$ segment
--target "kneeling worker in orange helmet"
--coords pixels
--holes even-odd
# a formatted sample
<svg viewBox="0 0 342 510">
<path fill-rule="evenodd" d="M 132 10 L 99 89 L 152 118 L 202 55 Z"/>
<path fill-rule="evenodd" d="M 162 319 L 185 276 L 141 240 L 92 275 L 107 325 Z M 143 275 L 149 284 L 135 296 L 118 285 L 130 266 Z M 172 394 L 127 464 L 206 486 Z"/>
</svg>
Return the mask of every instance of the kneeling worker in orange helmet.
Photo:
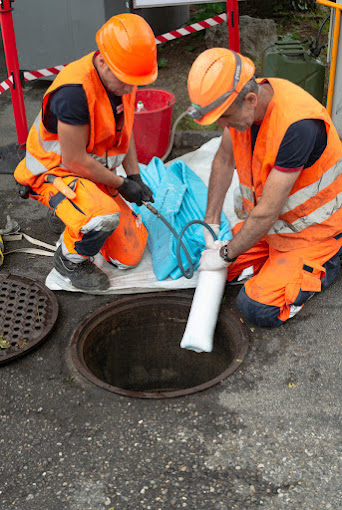
<svg viewBox="0 0 342 510">
<path fill-rule="evenodd" d="M 217 121 L 223 132 L 221 143 L 213 161 L 209 184 L 207 209 L 205 219 L 218 230 L 224 198 L 232 180 L 234 168 L 237 170 L 245 215 L 245 219 L 234 227 L 232 240 L 228 243 L 208 241 L 201 257 L 199 270 L 215 270 L 226 266 L 228 282 L 246 281 L 238 296 L 238 306 L 250 321 L 261 326 L 278 326 L 297 313 L 308 299 L 328 286 L 339 275 L 342 240 L 342 147 L 335 128 L 325 108 L 306 91 L 286 80 L 276 78 L 254 79 L 254 64 L 247 58 L 228 49 L 212 48 L 199 55 L 191 67 L 188 79 L 188 90 L 192 105 L 188 112 L 198 124 L 208 125 Z"/>
<path fill-rule="evenodd" d="M 66 66 L 58 75 L 44 96 L 41 111 L 30 131 L 27 142 L 26 158 L 16 168 L 14 176 L 19 183 L 30 187 L 30 196 L 53 210 L 66 226 L 61 243 L 54 256 L 54 266 L 59 273 L 70 280 L 74 287 L 88 291 L 108 289 L 109 285 L 108 277 L 89 260 L 99 252 L 109 261 L 121 268 L 133 267 L 139 263 L 147 241 L 147 230 L 123 199 L 141 205 L 142 201 L 153 201 L 152 192 L 143 182 L 140 176 L 132 131 L 134 116 L 136 86 L 150 84 L 158 77 L 155 38 L 151 28 L 142 17 L 132 14 L 120 14 L 109 19 L 99 30 L 96 35 L 98 50 Z M 70 189 L 73 197 L 68 199 L 53 183 L 55 177 Z M 126 179 L 116 174 L 115 168 L 122 163 L 127 175 Z"/>
</svg>

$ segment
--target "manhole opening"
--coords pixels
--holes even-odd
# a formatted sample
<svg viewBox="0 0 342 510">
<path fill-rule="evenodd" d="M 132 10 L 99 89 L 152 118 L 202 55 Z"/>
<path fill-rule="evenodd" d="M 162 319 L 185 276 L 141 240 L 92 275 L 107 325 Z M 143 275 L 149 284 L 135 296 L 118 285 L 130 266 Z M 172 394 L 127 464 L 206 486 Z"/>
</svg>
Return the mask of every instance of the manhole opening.
<svg viewBox="0 0 342 510">
<path fill-rule="evenodd" d="M 92 382 L 108 390 L 129 396 L 144 398 L 163 398 L 180 396 L 205 389 L 221 381 L 233 372 L 241 363 L 247 350 L 248 341 L 245 329 L 238 318 L 225 308 L 220 311 L 214 338 L 214 350 L 210 353 L 197 353 L 180 348 L 180 344 L 186 325 L 191 305 L 191 297 L 178 294 L 174 295 L 147 294 L 123 299 L 98 310 L 81 324 L 72 339 L 72 355 L 77 368 Z"/>
</svg>

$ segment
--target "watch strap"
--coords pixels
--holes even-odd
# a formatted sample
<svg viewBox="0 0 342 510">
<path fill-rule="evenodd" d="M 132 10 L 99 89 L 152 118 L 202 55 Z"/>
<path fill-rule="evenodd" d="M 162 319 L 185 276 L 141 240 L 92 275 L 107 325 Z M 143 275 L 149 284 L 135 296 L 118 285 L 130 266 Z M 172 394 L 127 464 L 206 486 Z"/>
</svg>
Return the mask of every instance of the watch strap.
<svg viewBox="0 0 342 510">
<path fill-rule="evenodd" d="M 219 253 L 221 258 L 226 262 L 232 263 L 233 262 L 237 259 L 237 257 L 233 258 L 229 258 L 228 253 L 228 244 L 224 244 L 220 249 Z"/>
</svg>

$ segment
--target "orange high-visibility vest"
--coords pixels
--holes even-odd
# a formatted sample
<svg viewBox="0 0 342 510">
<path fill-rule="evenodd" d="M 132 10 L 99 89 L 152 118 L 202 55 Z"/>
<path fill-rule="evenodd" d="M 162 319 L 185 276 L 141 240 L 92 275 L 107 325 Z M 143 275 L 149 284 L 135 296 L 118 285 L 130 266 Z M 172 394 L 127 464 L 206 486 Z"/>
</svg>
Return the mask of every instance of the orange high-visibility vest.
<svg viewBox="0 0 342 510">
<path fill-rule="evenodd" d="M 89 139 L 86 151 L 101 162 L 111 168 L 111 161 L 114 161 L 114 156 L 127 153 L 131 136 L 134 118 L 134 108 L 136 92 L 136 86 L 133 92 L 122 96 L 124 111 L 124 120 L 122 129 L 118 132 L 110 100 L 93 63 L 94 52 L 70 64 L 61 71 L 44 95 L 42 108 L 29 133 L 26 146 L 26 158 L 20 162 L 15 171 L 14 177 L 20 184 L 40 186 L 44 181 L 44 174 L 48 172 L 58 175 L 64 175 L 70 173 L 61 163 L 61 149 L 57 134 L 48 132 L 45 127 L 43 122 L 49 97 L 56 90 L 66 85 L 82 85 L 86 94 L 88 104 L 90 121 L 89 130 Z"/>
<path fill-rule="evenodd" d="M 295 122 L 305 119 L 322 119 L 325 123 L 327 134 L 327 145 L 322 155 L 312 166 L 301 171 L 278 219 L 265 236 L 266 241 L 278 251 L 287 251 L 318 243 L 342 233 L 342 147 L 336 130 L 325 108 L 315 99 L 300 87 L 286 80 L 275 78 L 267 78 L 274 92 L 259 129 L 253 153 L 251 141 L 251 129 L 241 133 L 230 127 L 235 163 L 240 182 L 240 189 L 246 211 L 250 212 L 260 200 L 266 180 L 274 166 L 280 145 L 289 126 Z"/>
</svg>

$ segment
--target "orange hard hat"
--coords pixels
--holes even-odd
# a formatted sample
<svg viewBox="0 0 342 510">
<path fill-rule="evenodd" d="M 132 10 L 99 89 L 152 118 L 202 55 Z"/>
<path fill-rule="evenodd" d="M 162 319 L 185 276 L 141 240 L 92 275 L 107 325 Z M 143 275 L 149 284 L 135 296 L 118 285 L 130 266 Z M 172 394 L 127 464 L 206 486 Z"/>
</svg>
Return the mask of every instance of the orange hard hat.
<svg viewBox="0 0 342 510">
<path fill-rule="evenodd" d="M 188 77 L 188 92 L 192 105 L 187 112 L 194 121 L 202 125 L 208 125 L 214 123 L 234 101 L 247 82 L 254 76 L 255 68 L 253 63 L 250 59 L 230 50 L 223 48 L 212 48 L 205 51 L 198 56 L 192 65 Z"/>
<path fill-rule="evenodd" d="M 96 35 L 96 41 L 99 49 L 105 61 L 116 77 L 126 84 L 135 85 L 144 85 L 152 83 L 156 79 L 158 74 L 157 55 L 155 37 L 151 28 L 147 22 L 140 16 L 129 13 L 124 13 L 112 17 L 100 28 Z"/>
</svg>

